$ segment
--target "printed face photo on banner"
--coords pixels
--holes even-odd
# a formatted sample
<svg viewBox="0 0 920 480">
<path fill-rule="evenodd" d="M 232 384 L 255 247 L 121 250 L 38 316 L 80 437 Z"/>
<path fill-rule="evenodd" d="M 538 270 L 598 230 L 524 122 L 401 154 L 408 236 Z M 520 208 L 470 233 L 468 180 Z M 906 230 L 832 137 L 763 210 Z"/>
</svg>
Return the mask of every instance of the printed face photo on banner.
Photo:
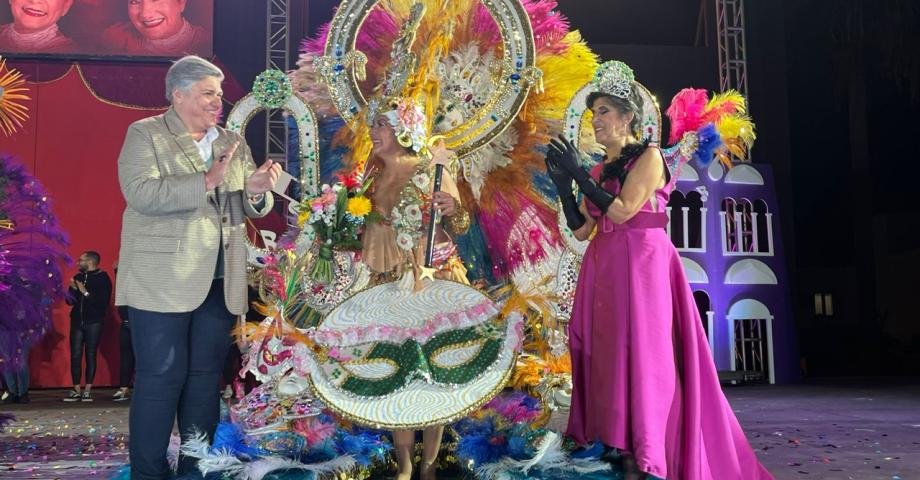
<svg viewBox="0 0 920 480">
<path fill-rule="evenodd" d="M 53 55 L 77 57 L 86 56 L 178 57 L 188 54 L 210 56 L 213 51 L 213 0 L 65 0 L 8 0 L 0 4 L 0 54 L 16 56 Z"/>
</svg>

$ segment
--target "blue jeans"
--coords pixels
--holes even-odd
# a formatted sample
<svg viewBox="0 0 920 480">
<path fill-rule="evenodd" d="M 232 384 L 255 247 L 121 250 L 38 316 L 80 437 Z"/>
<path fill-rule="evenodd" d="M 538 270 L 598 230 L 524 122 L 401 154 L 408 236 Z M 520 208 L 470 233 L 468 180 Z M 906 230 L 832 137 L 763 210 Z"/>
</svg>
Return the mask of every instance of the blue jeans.
<svg viewBox="0 0 920 480">
<path fill-rule="evenodd" d="M 28 393 L 29 385 L 29 347 L 25 346 L 22 350 L 21 363 L 20 369 L 15 371 L 8 371 L 3 374 L 3 379 L 11 396 L 18 397 L 24 396 Z"/>
<path fill-rule="evenodd" d="M 219 419 L 219 383 L 231 339 L 230 332 L 235 323 L 235 316 L 228 311 L 225 304 L 222 279 L 216 279 L 202 305 L 189 313 L 161 313 L 130 308 L 131 336 L 136 362 L 135 388 L 129 415 L 130 438 L 129 449 L 132 479 L 166 479 L 171 475 L 167 459 L 167 449 L 175 418 L 183 439 L 198 432 L 206 434 L 211 440 Z M 196 467 L 196 459 L 180 457 L 177 474 L 191 473 Z"/>
</svg>

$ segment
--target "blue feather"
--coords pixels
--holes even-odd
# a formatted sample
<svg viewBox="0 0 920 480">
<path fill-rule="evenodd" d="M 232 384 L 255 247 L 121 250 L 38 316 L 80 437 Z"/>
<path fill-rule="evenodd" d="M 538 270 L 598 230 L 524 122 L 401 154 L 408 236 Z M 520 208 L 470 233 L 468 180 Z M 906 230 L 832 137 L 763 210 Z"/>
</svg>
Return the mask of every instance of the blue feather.
<svg viewBox="0 0 920 480">
<path fill-rule="evenodd" d="M 308 464 L 325 462 L 333 459 L 340 455 L 338 451 L 337 451 L 335 439 L 328 439 L 323 442 L 312 447 L 301 455 L 301 461 Z"/>
<path fill-rule="evenodd" d="M 383 461 L 389 448 L 389 444 L 383 441 L 381 435 L 372 431 L 359 429 L 352 433 L 346 432 L 342 432 L 339 436 L 338 449 L 340 453 L 350 455 L 355 458 L 359 465 L 366 467 L 377 461 Z"/>
<path fill-rule="evenodd" d="M 493 263 L 491 257 L 488 252 L 488 248 L 476 215 L 472 215 L 470 228 L 466 233 L 455 238 L 455 242 L 457 246 L 459 255 L 467 269 L 467 278 L 472 282 L 478 280 L 484 280 L 490 284 L 494 284 L 496 280 L 493 274 Z"/>
<path fill-rule="evenodd" d="M 257 457 L 265 455 L 267 452 L 261 449 L 252 447 L 247 444 L 247 438 L 239 425 L 227 422 L 220 422 L 215 432 L 211 447 L 211 451 L 226 450 L 238 456 Z"/>
<path fill-rule="evenodd" d="M 343 159 L 348 152 L 348 148 L 341 146 L 334 148 L 332 144 L 334 136 L 339 130 L 345 126 L 345 121 L 338 117 L 331 117 L 319 121 L 318 127 L 319 141 L 320 175 L 322 183 L 330 183 L 336 181 L 335 174 L 341 171 L 345 166 Z"/>
<path fill-rule="evenodd" d="M 714 158 L 715 151 L 724 144 L 714 124 L 711 123 L 704 126 L 697 131 L 698 146 L 696 151 L 693 155 L 693 159 L 703 166 L 708 166 Z"/>
<path fill-rule="evenodd" d="M 318 121 L 317 130 L 319 144 L 317 154 L 320 161 L 320 183 L 334 183 L 336 179 L 335 175 L 341 171 L 344 167 L 343 159 L 348 150 L 344 147 L 333 148 L 332 143 L 335 133 L 340 129 L 345 126 L 345 122 L 339 117 L 332 117 Z M 300 178 L 301 167 L 301 159 L 299 155 L 300 133 L 292 116 L 288 118 L 288 139 L 287 172 L 296 178 Z M 296 186 L 292 188 L 292 198 L 299 198 L 300 193 Z"/>
<path fill-rule="evenodd" d="M 552 201 L 554 201 L 558 198 L 558 194 L 554 184 L 545 171 L 535 170 L 531 177 L 532 184 L 537 191 Z"/>
<path fill-rule="evenodd" d="M 593 442 L 589 447 L 583 450 L 579 450 L 572 453 L 570 457 L 577 458 L 599 458 L 604 452 L 604 445 L 600 442 Z"/>
<path fill-rule="evenodd" d="M 507 439 L 507 453 L 512 458 L 518 460 L 531 457 L 533 453 L 531 449 L 528 446 L 527 439 L 523 436 L 514 436 Z"/>
</svg>

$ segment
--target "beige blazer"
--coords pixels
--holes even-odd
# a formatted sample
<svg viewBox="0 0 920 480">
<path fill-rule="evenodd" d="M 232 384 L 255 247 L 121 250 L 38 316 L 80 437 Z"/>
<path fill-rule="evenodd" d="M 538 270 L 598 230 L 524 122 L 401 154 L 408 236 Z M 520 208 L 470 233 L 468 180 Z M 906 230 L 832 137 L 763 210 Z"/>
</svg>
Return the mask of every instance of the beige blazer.
<svg viewBox="0 0 920 480">
<path fill-rule="evenodd" d="M 225 302 L 229 311 L 239 316 L 248 310 L 246 268 L 247 255 L 245 218 L 265 216 L 273 206 L 271 193 L 266 194 L 264 203 L 258 211 L 245 194 L 245 181 L 256 169 L 248 146 L 240 135 L 218 127 L 219 135 L 213 145 L 214 156 L 218 155 L 236 141 L 242 142 L 230 161 L 224 181 L 213 191 L 206 192 L 204 174 L 208 170 L 190 134 L 175 111 L 171 108 L 163 114 L 139 120 L 129 127 L 118 161 L 119 182 L 127 204 L 123 218 L 115 303 L 149 311 L 174 313 L 192 311 L 204 302 L 213 280 L 219 249 L 223 249 Z"/>
</svg>

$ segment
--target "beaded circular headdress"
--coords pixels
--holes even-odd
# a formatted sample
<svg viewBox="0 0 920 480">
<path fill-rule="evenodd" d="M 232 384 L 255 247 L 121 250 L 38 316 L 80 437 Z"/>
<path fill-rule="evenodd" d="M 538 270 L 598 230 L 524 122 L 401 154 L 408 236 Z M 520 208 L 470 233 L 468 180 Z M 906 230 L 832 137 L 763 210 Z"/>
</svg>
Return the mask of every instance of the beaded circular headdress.
<svg viewBox="0 0 920 480">
<path fill-rule="evenodd" d="M 328 32 L 323 56 L 313 62 L 329 89 L 332 102 L 344 120 L 351 121 L 359 118 L 366 120 L 350 123 L 357 136 L 363 136 L 367 121 L 380 114 L 395 110 L 388 118 L 395 126 L 400 143 L 417 151 L 423 150 L 432 131 L 434 119 L 442 113 L 439 62 L 449 56 L 455 21 L 467 12 L 459 10 L 462 2 L 418 1 L 400 15 L 404 20 L 391 50 L 389 67 L 370 100 L 366 99 L 360 88 L 367 57 L 355 48 L 359 30 L 374 8 L 388 8 L 385 3 L 372 0 L 358 0 L 341 3 Z M 502 58 L 496 59 L 494 87 L 483 100 L 479 109 L 463 116 L 461 121 L 443 123 L 445 131 L 437 132 L 444 137 L 446 146 L 462 157 L 479 149 L 506 130 L 522 107 L 530 89 L 541 85 L 541 72 L 536 66 L 536 50 L 530 18 L 518 0 L 494 0 L 482 3 L 494 21 L 502 42 Z M 355 160 L 361 163 L 369 151 L 369 145 L 355 145 Z M 415 42 L 416 34 L 423 35 L 423 41 Z"/>
</svg>

